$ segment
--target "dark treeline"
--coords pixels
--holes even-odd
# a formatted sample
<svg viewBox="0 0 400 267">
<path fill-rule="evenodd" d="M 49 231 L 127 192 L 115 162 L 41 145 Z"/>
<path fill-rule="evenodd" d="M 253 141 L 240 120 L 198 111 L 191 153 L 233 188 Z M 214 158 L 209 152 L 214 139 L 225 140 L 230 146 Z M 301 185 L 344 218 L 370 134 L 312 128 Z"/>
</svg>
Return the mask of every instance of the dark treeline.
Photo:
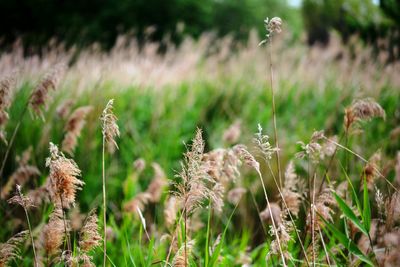
<svg viewBox="0 0 400 267">
<path fill-rule="evenodd" d="M 3 46 L 13 43 L 18 38 L 22 38 L 25 44 L 32 46 L 46 44 L 52 37 L 69 45 L 73 44 L 84 45 L 98 42 L 106 49 L 113 45 L 119 34 L 134 33 L 139 39 L 143 39 L 149 27 L 154 29 L 150 37 L 154 40 L 161 40 L 168 34 L 173 42 L 178 42 L 183 34 L 188 34 L 195 37 L 206 31 L 214 31 L 221 36 L 232 32 L 237 39 L 245 38 L 251 28 L 257 27 L 262 30 L 262 22 L 266 14 L 277 14 L 289 20 L 290 11 L 285 1 L 279 0 L 143 0 L 0 0 L 0 34 Z"/>
<path fill-rule="evenodd" d="M 357 34 L 365 41 L 374 45 L 377 50 L 382 49 L 378 39 L 387 39 L 384 49 L 389 51 L 391 59 L 399 58 L 400 50 L 400 0 L 380 0 L 378 5 L 373 4 L 372 0 L 303 0 L 301 9 L 290 8 L 286 0 L 120 0 L 0 0 L 0 47 L 6 48 L 21 38 L 26 48 L 34 49 L 48 43 L 52 38 L 69 46 L 73 45 L 84 46 L 96 42 L 106 49 L 113 46 L 118 35 L 125 34 L 133 34 L 139 41 L 149 38 L 155 41 L 162 41 L 167 37 L 177 44 L 186 34 L 197 38 L 201 33 L 212 31 L 221 36 L 231 33 L 235 39 L 244 40 L 251 29 L 257 29 L 260 35 L 264 34 L 262 21 L 267 16 L 279 16 L 285 20 L 285 29 L 297 34 L 306 30 L 309 44 L 328 44 L 330 32 L 334 28 L 346 43 L 352 35 Z"/>
</svg>

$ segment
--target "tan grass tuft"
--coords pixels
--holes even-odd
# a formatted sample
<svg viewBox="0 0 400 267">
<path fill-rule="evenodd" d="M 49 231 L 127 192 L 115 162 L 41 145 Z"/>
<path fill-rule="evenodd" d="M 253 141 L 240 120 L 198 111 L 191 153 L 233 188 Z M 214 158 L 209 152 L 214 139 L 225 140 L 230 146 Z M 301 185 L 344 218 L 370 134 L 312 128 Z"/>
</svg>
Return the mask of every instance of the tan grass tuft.
<svg viewBox="0 0 400 267">
<path fill-rule="evenodd" d="M 21 157 L 17 157 L 17 161 L 19 166 L 12 174 L 9 178 L 5 186 L 2 188 L 1 193 L 1 198 L 4 199 L 8 197 L 12 189 L 17 184 L 21 186 L 24 186 L 27 181 L 32 177 L 40 175 L 40 171 L 35 166 L 29 165 L 29 162 L 32 148 L 30 146 L 30 148 L 24 151 Z"/>
<path fill-rule="evenodd" d="M 195 242 L 194 240 L 191 240 L 186 243 L 186 248 L 185 245 L 182 245 L 177 252 L 172 262 L 172 266 L 175 267 L 184 267 L 189 266 L 189 257 L 191 253 L 194 246 Z"/>
<path fill-rule="evenodd" d="M 70 99 L 66 99 L 68 100 L 63 101 L 56 109 L 57 116 L 62 119 L 66 119 L 67 117 L 70 113 L 72 107 L 74 103 L 74 100 Z"/>
<path fill-rule="evenodd" d="M 5 125 L 7 122 L 9 118 L 7 111 L 11 104 L 12 100 L 13 91 L 15 90 L 16 84 L 16 74 L 14 73 L 12 74 L 7 76 L 3 78 L 0 82 L 0 139 L 1 139 L 7 144 L 6 138 L 6 134 L 4 130 Z"/>
<path fill-rule="evenodd" d="M 64 130 L 66 133 L 62 142 L 62 150 L 67 153 L 71 155 L 73 155 L 73 153 L 77 144 L 77 139 L 78 139 L 85 124 L 85 119 L 88 113 L 92 110 L 92 106 L 83 106 L 85 107 L 80 107 L 78 108 L 70 115 L 68 120 L 65 126 Z"/>
<path fill-rule="evenodd" d="M 380 117 L 385 119 L 386 115 L 384 110 L 374 99 L 370 98 L 355 100 L 350 107 L 346 108 L 345 110 L 344 125 L 347 132 L 353 124 L 362 121 L 368 121 L 376 117 Z"/>
<path fill-rule="evenodd" d="M 100 240 L 101 242 L 102 238 L 99 233 L 98 220 L 97 214 L 96 214 L 95 210 L 92 210 L 89 214 L 80 232 L 80 236 L 79 245 L 80 249 L 85 253 L 86 253 L 101 245 Z"/>
<path fill-rule="evenodd" d="M 238 204 L 242 197 L 247 191 L 246 189 L 241 187 L 237 187 L 237 188 L 232 189 L 228 192 L 227 199 L 230 203 L 236 205 Z"/>
<path fill-rule="evenodd" d="M 177 213 L 180 207 L 179 203 L 180 203 L 175 196 L 170 196 L 166 202 L 166 204 L 164 210 L 164 215 L 166 226 L 169 227 L 173 226 L 175 222 L 177 217 Z"/>
<path fill-rule="evenodd" d="M 233 123 L 233 124 L 229 126 L 229 128 L 224 131 L 223 136 L 223 141 L 229 144 L 232 144 L 237 143 L 240 137 L 241 133 L 241 122 L 242 121 L 238 120 Z"/>
<path fill-rule="evenodd" d="M 5 243 L 0 243 L 0 267 L 4 267 L 9 266 L 8 263 L 12 261 L 20 258 L 20 251 L 19 246 L 24 242 L 27 237 L 28 233 L 28 231 L 22 231 L 11 238 Z"/>
<path fill-rule="evenodd" d="M 52 143 L 50 143 L 50 156 L 46 160 L 46 166 L 50 168 L 48 190 L 50 194 L 51 199 L 55 205 L 64 208 L 70 208 L 71 205 L 74 205 L 75 201 L 76 191 L 81 189 L 84 184 L 85 183 L 77 178 L 81 173 L 78 167 L 75 162 L 71 159 L 67 159 L 62 152 L 59 152 L 58 147 Z"/>
<path fill-rule="evenodd" d="M 44 106 L 45 108 L 48 101 L 48 96 L 50 89 L 55 90 L 57 87 L 60 81 L 63 77 L 66 70 L 66 66 L 63 62 L 54 66 L 43 78 L 38 84 L 34 90 L 30 98 L 29 104 L 32 109 L 37 115 L 42 116 L 41 108 Z"/>
<path fill-rule="evenodd" d="M 104 110 L 103 111 L 101 118 L 102 124 L 102 131 L 104 139 L 107 145 L 107 147 L 110 153 L 113 153 L 118 146 L 115 140 L 116 137 L 119 137 L 120 133 L 119 128 L 116 122 L 117 122 L 117 117 L 114 115 L 113 110 L 113 104 L 114 100 L 112 98 L 107 104 Z"/>
<path fill-rule="evenodd" d="M 49 221 L 43 228 L 41 235 L 41 248 L 45 251 L 46 255 L 51 256 L 58 254 L 60 252 L 59 249 L 63 243 L 65 237 L 64 226 L 64 222 L 62 218 L 62 211 L 58 208 L 56 208 L 51 215 Z"/>
<path fill-rule="evenodd" d="M 125 212 L 133 213 L 136 214 L 138 209 L 143 212 L 146 206 L 152 198 L 151 194 L 146 192 L 144 192 L 137 194 L 135 197 L 126 203 L 125 204 L 123 208 Z"/>
<path fill-rule="evenodd" d="M 159 164 L 154 162 L 152 165 L 154 172 L 154 176 L 152 181 L 148 187 L 146 191 L 146 192 L 150 194 L 151 198 L 150 201 L 154 203 L 155 203 L 159 202 L 165 187 L 168 183 L 165 173 Z"/>
<path fill-rule="evenodd" d="M 374 186 L 376 179 L 380 177 L 379 171 L 378 171 L 381 160 L 381 152 L 380 150 L 373 154 L 364 168 L 361 177 L 361 181 L 364 181 L 364 177 L 366 180 L 368 189 L 371 190 L 375 187 Z"/>
</svg>

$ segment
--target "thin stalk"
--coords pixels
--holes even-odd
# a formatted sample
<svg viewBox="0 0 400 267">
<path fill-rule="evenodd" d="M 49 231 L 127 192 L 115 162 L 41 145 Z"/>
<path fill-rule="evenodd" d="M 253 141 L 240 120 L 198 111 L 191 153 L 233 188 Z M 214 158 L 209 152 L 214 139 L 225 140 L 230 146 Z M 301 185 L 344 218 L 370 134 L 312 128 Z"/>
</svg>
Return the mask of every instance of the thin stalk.
<svg viewBox="0 0 400 267">
<path fill-rule="evenodd" d="M 312 248 L 313 262 L 313 266 L 315 266 L 315 229 L 315 179 L 316 175 L 313 176 L 312 201 L 311 207 L 312 217 L 311 219 L 312 223 Z"/>
<path fill-rule="evenodd" d="M 184 215 L 184 255 L 185 263 L 185 267 L 187 267 L 187 210 L 185 207 Z M 186 193 L 185 201 L 185 205 L 186 207 L 187 201 L 187 195 Z"/>
<path fill-rule="evenodd" d="M 281 189 L 280 189 L 275 176 L 272 170 L 270 163 L 267 160 L 266 162 L 268 167 L 275 183 L 277 187 L 279 193 L 283 203 L 288 214 L 293 227 L 294 227 L 298 241 L 299 241 L 303 254 L 304 254 L 307 266 L 310 266 L 305 248 L 297 229 L 295 222 L 293 218 L 283 195 Z"/>
<path fill-rule="evenodd" d="M 103 198 L 103 231 L 104 229 L 103 236 L 104 234 L 103 243 L 103 266 L 105 267 L 107 258 L 106 256 L 107 244 L 106 245 L 107 240 L 106 221 L 106 197 L 105 178 L 105 138 L 103 133 L 102 144 L 102 184 Z"/>
<path fill-rule="evenodd" d="M 211 205 L 211 199 L 209 200 L 210 202 L 208 207 L 209 209 L 207 224 L 207 234 L 206 238 L 205 253 L 205 267 L 207 267 L 209 262 L 209 250 L 210 228 L 212 212 Z"/>
<path fill-rule="evenodd" d="M 332 166 L 333 160 L 335 157 L 337 153 L 337 146 L 335 146 L 335 148 L 334 152 L 330 158 L 328 165 L 325 170 L 321 183 L 319 187 L 318 194 L 322 191 L 323 186 L 326 180 L 328 172 L 331 166 Z M 344 136 L 343 134 L 342 134 L 339 139 L 338 143 L 340 143 Z"/>
<path fill-rule="evenodd" d="M 165 262 L 167 263 L 163 266 L 168 266 L 169 264 L 169 260 L 172 250 L 172 246 L 175 240 L 175 238 L 177 234 L 178 227 L 180 224 L 183 217 L 183 213 L 182 213 L 179 218 L 172 237 L 171 244 L 169 248 L 169 249 Z M 184 206 L 184 210 L 186 209 Z"/>
<path fill-rule="evenodd" d="M 326 247 L 323 237 L 321 230 L 322 229 L 319 229 L 319 233 L 320 235 L 321 241 L 324 251 L 326 255 L 326 259 L 329 266 L 331 266 L 331 265 L 328 252 L 326 248 Z"/>
<path fill-rule="evenodd" d="M 281 167 L 279 149 L 279 143 L 277 130 L 276 113 L 275 101 L 274 86 L 273 87 L 274 81 L 273 69 L 272 58 L 272 37 L 271 37 L 269 53 L 270 57 L 270 82 L 272 97 L 272 111 L 273 119 L 274 137 L 276 149 L 275 154 L 276 152 L 277 165 L 279 181 L 280 186 L 282 187 Z"/>
<path fill-rule="evenodd" d="M 63 218 L 64 228 L 66 240 L 68 252 L 72 252 L 71 248 L 71 244 L 70 243 L 68 231 L 65 213 L 63 207 L 64 206 L 63 203 L 63 199 L 61 194 L 60 193 L 61 209 Z"/>
<path fill-rule="evenodd" d="M 271 219 L 274 232 L 275 232 L 276 238 L 281 256 L 283 264 L 284 267 L 286 267 L 287 266 L 285 260 L 283 253 L 281 244 L 279 236 L 279 234 L 276 227 L 275 222 L 272 211 L 270 205 L 269 199 L 268 198 L 266 189 L 262 176 L 261 172 L 257 169 L 256 170 L 261 181 L 264 193 Z"/>
<path fill-rule="evenodd" d="M 31 240 L 34 257 L 34 266 L 37 267 L 39 266 L 35 247 L 34 240 L 32 232 L 32 229 L 28 213 L 27 209 L 25 204 L 22 205 L 22 206 L 24 210 L 28 226 L 30 238 Z M 23 204 L 23 196 L 20 190 L 18 189 L 17 189 L 20 198 L 21 198 Z"/>
</svg>

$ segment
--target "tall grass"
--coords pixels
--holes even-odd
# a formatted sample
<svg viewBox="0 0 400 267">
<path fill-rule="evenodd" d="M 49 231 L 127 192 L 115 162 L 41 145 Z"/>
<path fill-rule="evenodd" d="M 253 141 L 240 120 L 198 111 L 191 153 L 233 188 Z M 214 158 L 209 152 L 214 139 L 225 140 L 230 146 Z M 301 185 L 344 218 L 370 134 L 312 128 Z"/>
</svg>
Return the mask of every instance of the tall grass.
<svg viewBox="0 0 400 267">
<path fill-rule="evenodd" d="M 197 42 L 188 39 L 178 48 L 168 47 L 166 54 L 156 54 L 157 44 L 145 44 L 141 51 L 134 41 L 122 40 L 108 55 L 93 48 L 84 52 L 66 69 L 62 81 L 49 82 L 55 62 L 69 60 L 73 51 L 50 50 L 40 59 L 21 57 L 17 50 L 0 56 L 0 69 L 6 73 L 21 65 L 19 85 L 11 91 L 14 100 L 2 107 L 1 114 L 10 113 L 8 122 L 0 125 L 5 132 L 15 132 L 15 144 L 1 144 L 1 154 L 4 163 L 2 198 L 9 198 L 17 184 L 24 187 L 10 201 L 23 206 L 10 208 L 2 199 L 2 222 L 0 253 L 0 266 L 55 266 L 59 265 L 108 266 L 224 266 L 371 265 L 394 266 L 398 260 L 400 214 L 398 210 L 400 177 L 398 116 L 400 95 L 397 64 L 387 66 L 369 58 L 368 50 L 354 41 L 355 55 L 336 42 L 326 49 L 308 48 L 300 44 L 288 45 L 288 34 L 273 36 L 274 45 L 267 48 L 278 64 L 270 65 L 271 80 L 265 81 L 265 71 L 271 62 L 265 61 L 265 50 L 257 46 L 258 40 L 253 36 L 246 46 L 227 54 L 234 45 L 229 39 L 215 40 L 207 34 Z M 253 133 L 260 122 L 271 122 L 268 126 Z M 103 235 L 99 234 L 98 216 L 102 217 Z M 32 116 L 18 116 L 31 109 Z M 266 132 L 274 135 L 273 146 Z M 102 210 L 99 215 L 92 209 L 100 206 Z M 20 246 L 29 233 L 31 240 Z M 27 227 L 28 232 L 13 236 Z M 54 143 L 63 144 L 60 149 Z"/>
</svg>

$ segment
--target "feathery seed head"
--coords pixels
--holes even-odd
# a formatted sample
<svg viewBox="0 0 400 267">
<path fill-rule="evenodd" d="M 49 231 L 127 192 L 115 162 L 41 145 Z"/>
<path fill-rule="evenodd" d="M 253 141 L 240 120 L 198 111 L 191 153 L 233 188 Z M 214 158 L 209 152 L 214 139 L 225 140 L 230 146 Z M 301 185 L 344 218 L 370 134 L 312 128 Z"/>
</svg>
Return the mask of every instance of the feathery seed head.
<svg viewBox="0 0 400 267">
<path fill-rule="evenodd" d="M 8 266 L 8 263 L 16 259 L 20 259 L 20 251 L 19 247 L 25 240 L 28 235 L 28 231 L 24 231 L 15 235 L 11 238 L 5 243 L 0 243 L 0 267 L 4 267 Z"/>
<path fill-rule="evenodd" d="M 68 120 L 65 126 L 64 130 L 66 133 L 64 138 L 62 142 L 62 150 L 66 152 L 71 155 L 73 155 L 73 153 L 77 144 L 77 141 L 85 124 L 85 119 L 88 113 L 92 110 L 92 106 L 83 106 L 85 107 L 80 107 L 78 108 L 70 115 Z"/>
<path fill-rule="evenodd" d="M 50 142 L 50 156 L 46 160 L 46 166 L 50 168 L 48 190 L 50 194 L 51 199 L 55 205 L 60 206 L 63 208 L 68 208 L 75 203 L 75 199 L 76 191 L 81 189 L 84 184 L 84 182 L 76 178 L 82 174 L 75 162 L 71 159 L 67 159 L 62 152 L 59 152 L 58 147 Z"/>
<path fill-rule="evenodd" d="M 79 246 L 82 251 L 86 253 L 90 251 L 96 247 L 100 245 L 100 240 L 101 242 L 102 238 L 99 233 L 98 220 L 97 214 L 96 214 L 95 210 L 92 210 L 89 214 L 80 232 L 80 235 Z"/>
<path fill-rule="evenodd" d="M 63 62 L 54 66 L 43 78 L 36 87 L 33 92 L 30 98 L 29 104 L 32 109 L 38 116 L 42 117 L 42 112 L 41 108 L 44 106 L 46 109 L 46 103 L 49 97 L 48 95 L 50 90 L 51 89 L 55 91 L 60 81 L 63 77 L 66 70 L 66 66 Z"/>
<path fill-rule="evenodd" d="M 119 128 L 117 124 L 117 117 L 114 115 L 113 110 L 113 104 L 114 100 L 112 99 L 110 100 L 109 100 L 105 108 L 102 113 L 101 119 L 102 123 L 102 131 L 103 137 L 107 145 L 108 149 L 110 153 L 113 153 L 118 146 L 115 140 L 116 137 L 119 137 L 120 133 Z"/>
</svg>

